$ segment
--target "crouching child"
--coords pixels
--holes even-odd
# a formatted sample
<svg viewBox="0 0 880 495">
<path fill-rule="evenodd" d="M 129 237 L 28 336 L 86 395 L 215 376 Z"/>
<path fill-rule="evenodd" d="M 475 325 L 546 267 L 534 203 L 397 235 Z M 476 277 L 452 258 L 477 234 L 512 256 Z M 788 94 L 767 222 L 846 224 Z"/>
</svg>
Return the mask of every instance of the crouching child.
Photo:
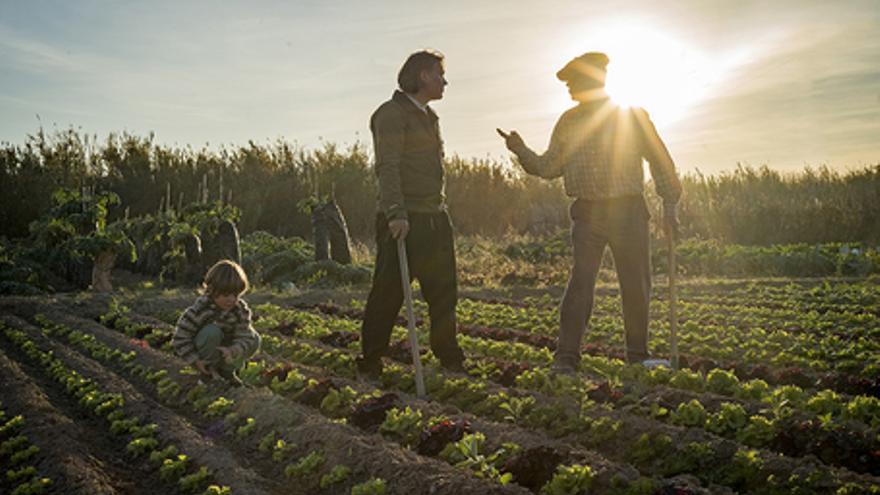
<svg viewBox="0 0 880 495">
<path fill-rule="evenodd" d="M 240 265 L 230 260 L 221 260 L 211 267 L 205 276 L 201 294 L 190 307 L 186 309 L 178 321 L 172 341 L 172 346 L 177 355 L 197 369 L 204 378 L 221 377 L 234 386 L 243 385 L 237 374 L 244 366 L 245 362 L 259 350 L 261 338 L 252 325 L 252 311 L 241 297 L 249 288 L 247 276 Z"/>
</svg>

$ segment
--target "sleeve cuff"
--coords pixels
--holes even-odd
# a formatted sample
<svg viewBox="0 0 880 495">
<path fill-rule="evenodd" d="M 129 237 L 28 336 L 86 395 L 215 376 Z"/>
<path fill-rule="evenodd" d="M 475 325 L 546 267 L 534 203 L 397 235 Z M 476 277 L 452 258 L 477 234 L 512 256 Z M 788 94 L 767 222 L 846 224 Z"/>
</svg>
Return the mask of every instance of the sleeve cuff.
<svg viewBox="0 0 880 495">
<path fill-rule="evenodd" d="M 511 151 L 516 155 L 520 157 L 526 154 L 530 151 L 528 147 L 524 143 L 522 144 L 514 147 Z"/>
<path fill-rule="evenodd" d="M 408 220 L 408 215 L 406 210 L 403 206 L 394 205 L 389 208 L 386 212 L 386 217 L 389 221 L 392 220 Z"/>
</svg>

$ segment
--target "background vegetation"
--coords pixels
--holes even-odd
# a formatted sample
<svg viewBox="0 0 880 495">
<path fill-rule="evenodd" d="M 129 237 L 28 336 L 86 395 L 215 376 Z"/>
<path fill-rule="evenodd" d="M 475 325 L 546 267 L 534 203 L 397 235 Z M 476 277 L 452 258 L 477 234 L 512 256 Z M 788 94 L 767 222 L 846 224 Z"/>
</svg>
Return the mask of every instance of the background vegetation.
<svg viewBox="0 0 880 495">
<path fill-rule="evenodd" d="M 283 141 L 212 150 L 156 144 L 153 135 L 111 134 L 104 141 L 74 129 L 45 132 L 42 128 L 19 144 L 3 143 L 0 148 L 0 236 L 19 238 L 28 235 L 28 225 L 51 207 L 52 193 L 60 188 L 92 187 L 96 192 L 111 191 L 118 195 L 122 204 L 110 212 L 109 220 L 156 213 L 164 199 L 178 209 L 204 198 L 233 205 L 242 212 L 238 227 L 243 236 L 259 230 L 277 235 L 310 238 L 310 221 L 297 205 L 314 194 L 334 192 L 355 240 L 368 242 L 372 236 L 376 189 L 369 150 L 359 143 L 343 149 L 331 143 L 318 150 L 307 150 Z M 692 174 L 683 177 L 685 191 L 680 213 L 683 237 L 732 244 L 764 246 L 800 243 L 860 242 L 876 246 L 880 230 L 880 164 L 842 173 L 826 167 L 785 174 L 764 167 L 756 168 L 742 166 L 733 171 L 712 176 Z M 558 181 L 548 182 L 519 174 L 501 162 L 453 157 L 447 162 L 449 205 L 458 233 L 494 237 L 504 234 L 554 234 L 568 227 L 567 200 Z M 660 207 L 650 185 L 647 192 L 655 212 Z"/>
</svg>

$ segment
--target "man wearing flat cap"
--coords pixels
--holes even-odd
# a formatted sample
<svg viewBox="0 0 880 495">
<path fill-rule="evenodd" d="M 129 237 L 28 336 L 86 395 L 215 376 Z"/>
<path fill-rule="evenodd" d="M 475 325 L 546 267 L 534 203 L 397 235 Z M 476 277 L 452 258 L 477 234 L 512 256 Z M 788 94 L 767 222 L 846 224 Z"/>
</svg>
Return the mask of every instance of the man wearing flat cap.
<svg viewBox="0 0 880 495">
<path fill-rule="evenodd" d="M 557 72 L 557 77 L 567 85 L 572 99 L 578 103 L 560 117 L 553 131 L 548 149 L 543 155 L 529 149 L 517 132 L 498 131 L 527 173 L 548 179 L 563 177 L 566 194 L 573 199 L 570 209 L 574 263 L 560 309 L 560 331 L 553 369 L 561 373 L 574 373 L 580 360 L 581 341 L 592 311 L 596 278 L 606 245 L 610 246 L 617 270 L 623 305 L 627 362 L 654 365 L 657 360 L 650 360 L 647 346 L 651 281 L 648 221 L 650 217 L 644 196 L 643 158 L 647 160 L 658 192 L 664 203 L 664 228 L 673 236 L 678 226 L 676 209 L 681 193 L 681 186 L 671 157 L 646 112 L 640 108 L 623 108 L 613 103 L 605 91 L 606 68 L 610 60 L 604 53 L 588 52 L 572 60 Z"/>
</svg>

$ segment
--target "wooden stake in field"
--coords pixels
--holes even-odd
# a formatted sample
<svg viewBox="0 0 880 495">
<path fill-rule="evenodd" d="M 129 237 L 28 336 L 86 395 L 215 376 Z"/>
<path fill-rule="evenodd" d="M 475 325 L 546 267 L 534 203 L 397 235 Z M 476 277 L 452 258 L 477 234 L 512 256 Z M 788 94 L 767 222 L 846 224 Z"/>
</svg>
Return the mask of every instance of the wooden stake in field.
<svg viewBox="0 0 880 495">
<path fill-rule="evenodd" d="M 676 285 L 676 271 L 677 271 L 675 254 L 676 242 L 674 228 L 667 226 L 666 233 L 668 244 L 668 273 L 669 295 L 669 318 L 671 345 L 671 363 L 673 370 L 679 370 L 679 358 L 677 344 L 677 297 L 675 283 Z"/>
<path fill-rule="evenodd" d="M 406 308 L 408 325 L 408 333 L 415 373 L 416 393 L 418 397 L 424 397 L 426 394 L 422 368 L 421 364 L 418 340 L 415 324 L 412 293 L 405 241 L 401 236 L 397 241 L 397 247 L 400 266 L 400 270 Z"/>
</svg>

